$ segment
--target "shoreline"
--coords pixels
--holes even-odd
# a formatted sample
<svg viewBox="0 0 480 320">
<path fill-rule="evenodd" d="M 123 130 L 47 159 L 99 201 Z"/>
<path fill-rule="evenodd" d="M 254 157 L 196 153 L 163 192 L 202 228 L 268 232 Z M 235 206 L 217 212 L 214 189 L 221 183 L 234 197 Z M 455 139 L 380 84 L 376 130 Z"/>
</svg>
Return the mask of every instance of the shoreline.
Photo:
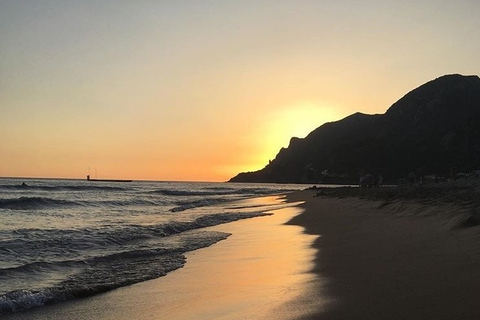
<svg viewBox="0 0 480 320">
<path fill-rule="evenodd" d="M 84 320 L 163 319 L 277 319 L 281 320 L 394 319 L 475 319 L 480 317 L 480 277 L 480 228 L 475 224 L 466 224 L 477 200 L 448 203 L 441 197 L 431 197 L 406 189 L 361 190 L 356 188 L 323 189 L 319 188 L 290 193 L 284 196 L 261 197 L 247 200 L 250 204 L 281 199 L 292 205 L 285 208 L 272 210 L 273 215 L 237 221 L 204 229 L 232 233 L 230 237 L 211 246 L 186 253 L 187 264 L 163 277 L 121 288 L 92 297 L 64 302 L 6 316 L 5 320 L 56 319 Z"/>
<path fill-rule="evenodd" d="M 309 290 L 318 280 L 316 275 L 309 272 L 313 265 L 313 259 L 315 252 L 311 245 L 317 237 L 305 234 L 302 227 L 285 224 L 303 210 L 292 204 L 287 207 L 270 211 L 274 215 L 246 219 L 206 228 L 206 230 L 232 233 L 230 237 L 211 246 L 186 253 L 187 261 L 184 267 L 169 273 L 163 277 L 121 288 L 87 298 L 72 300 L 4 316 L 6 320 L 25 320 L 68 319 L 72 320 L 119 319 L 273 319 L 287 320 L 299 317 L 306 312 L 314 312 L 321 302 L 309 298 Z M 270 201 L 280 202 L 279 196 L 248 199 L 249 204 L 262 203 Z"/>
</svg>

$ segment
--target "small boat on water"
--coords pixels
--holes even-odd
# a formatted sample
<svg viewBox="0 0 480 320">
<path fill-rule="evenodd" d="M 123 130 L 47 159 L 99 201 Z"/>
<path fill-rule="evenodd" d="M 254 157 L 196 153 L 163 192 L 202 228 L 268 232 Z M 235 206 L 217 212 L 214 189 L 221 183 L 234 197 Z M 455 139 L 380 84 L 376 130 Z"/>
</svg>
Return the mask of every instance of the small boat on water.
<svg viewBox="0 0 480 320">
<path fill-rule="evenodd" d="M 87 174 L 87 181 L 102 182 L 132 182 L 132 180 L 127 180 L 111 179 L 91 179 L 89 174 L 88 176 Z"/>
</svg>

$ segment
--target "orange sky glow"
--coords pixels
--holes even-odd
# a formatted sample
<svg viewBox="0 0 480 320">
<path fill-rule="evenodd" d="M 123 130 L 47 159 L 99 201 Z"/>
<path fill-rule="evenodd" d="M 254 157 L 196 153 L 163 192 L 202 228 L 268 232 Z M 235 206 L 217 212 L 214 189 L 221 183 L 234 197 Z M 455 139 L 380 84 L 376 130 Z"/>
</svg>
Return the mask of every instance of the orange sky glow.
<svg viewBox="0 0 480 320">
<path fill-rule="evenodd" d="M 303 137 L 323 123 L 338 120 L 355 112 L 381 113 L 410 90 L 430 80 L 449 73 L 480 74 L 480 21 L 476 15 L 480 10 L 480 3 L 473 1 L 356 1 L 212 1 L 206 2 L 174 1 L 72 1 L 26 0 L 0 2 L 0 177 L 21 177 L 84 178 L 88 173 L 99 178 L 124 178 L 142 180 L 226 181 L 240 172 L 262 169 L 293 136 Z"/>
</svg>

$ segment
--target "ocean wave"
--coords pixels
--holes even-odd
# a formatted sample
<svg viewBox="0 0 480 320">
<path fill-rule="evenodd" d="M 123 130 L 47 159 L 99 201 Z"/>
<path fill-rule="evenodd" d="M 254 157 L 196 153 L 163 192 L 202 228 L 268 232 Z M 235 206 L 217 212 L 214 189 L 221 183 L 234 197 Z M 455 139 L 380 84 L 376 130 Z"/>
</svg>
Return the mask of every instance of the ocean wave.
<svg viewBox="0 0 480 320">
<path fill-rule="evenodd" d="M 236 192 L 240 194 L 253 195 L 266 195 L 277 194 L 295 191 L 299 189 L 292 189 L 272 188 L 257 187 L 253 187 L 251 188 L 246 188 L 238 189 Z"/>
<path fill-rule="evenodd" d="M 220 232 L 211 231 L 207 232 L 196 232 L 182 239 L 180 246 L 172 248 L 135 249 L 130 251 L 124 251 L 107 255 L 94 257 L 84 261 L 77 261 L 78 271 L 69 275 L 63 280 L 51 286 L 37 290 L 13 290 L 0 295 L 0 315 L 40 306 L 50 303 L 76 298 L 89 296 L 136 283 L 164 276 L 169 272 L 182 267 L 187 262 L 184 253 L 190 251 L 209 246 L 219 241 L 226 239 L 230 234 Z M 33 266 L 36 270 L 39 264 L 26 266 L 20 270 L 24 272 Z M 62 263 L 72 263 L 72 261 L 67 261 Z M 58 268 L 60 263 L 56 263 Z"/>
<path fill-rule="evenodd" d="M 233 190 L 213 190 L 209 191 L 199 190 L 193 190 L 191 191 L 183 190 L 161 189 L 157 189 L 159 190 L 154 190 L 149 192 L 149 193 L 154 194 L 159 194 L 169 196 L 206 196 L 225 195 L 229 195 L 237 193 Z"/>
<path fill-rule="evenodd" d="M 0 296 L 0 315 L 41 306 L 45 305 L 48 302 L 65 300 L 60 297 L 60 291 L 51 290 L 47 289 L 47 290 L 38 291 L 34 292 L 27 290 L 20 290 L 12 291 L 6 294 Z"/>
<path fill-rule="evenodd" d="M 39 191 L 124 191 L 129 189 L 119 187 L 112 186 L 92 185 L 70 185 L 50 186 L 40 185 L 42 186 L 36 185 L 22 185 L 0 185 L 0 190 L 16 190 Z"/>
<path fill-rule="evenodd" d="M 156 201 L 137 198 L 133 198 L 135 199 L 123 200 L 109 200 L 93 202 L 92 205 L 101 206 L 99 207 L 106 206 L 112 207 L 123 206 L 150 206 L 163 205 L 164 203 L 160 201 Z"/>
<path fill-rule="evenodd" d="M 43 270 L 50 269 L 54 264 L 54 263 L 42 261 L 36 261 L 34 262 L 25 264 L 13 267 L 0 268 L 0 279 L 5 279 L 12 276 L 12 274 L 21 273 L 26 273 L 33 274 Z"/>
<path fill-rule="evenodd" d="M 179 205 L 170 209 L 171 212 L 179 212 L 194 208 L 209 206 L 229 201 L 233 200 L 232 199 L 224 198 L 208 198 L 204 199 L 195 201 L 187 201 L 178 203 Z"/>
<path fill-rule="evenodd" d="M 137 225 L 129 225 L 119 228 L 83 229 L 77 230 L 21 229 L 12 234 L 12 239 L 0 242 L 0 250 L 3 261 L 0 265 L 7 265 L 12 266 L 13 262 L 17 261 L 16 267 L 19 260 L 23 264 L 30 263 L 36 260 L 26 261 L 27 257 L 34 259 L 40 255 L 45 261 L 56 261 L 60 259 L 74 259 L 79 256 L 87 257 L 98 255 L 98 252 L 108 252 L 113 253 L 126 248 L 133 248 L 144 241 L 158 241 L 159 239 L 189 231 L 254 217 L 270 215 L 272 213 L 256 212 L 239 212 L 235 213 L 221 213 L 202 216 L 190 221 L 174 221 L 162 224 L 145 226 Z"/>
<path fill-rule="evenodd" d="M 204 189 L 209 190 L 226 191 L 231 191 L 236 190 L 235 188 L 227 187 L 207 187 Z"/>
<path fill-rule="evenodd" d="M 67 206 L 82 206 L 83 204 L 79 202 L 63 200 L 41 197 L 18 197 L 20 198 L 0 199 L 0 209 L 23 210 L 42 209 L 47 208 Z"/>
<path fill-rule="evenodd" d="M 60 199 L 56 199 L 44 197 L 20 197 L 18 198 L 0 199 L 0 209 L 23 210 L 31 210 L 40 209 L 57 208 L 79 206 L 109 207 L 141 206 L 152 206 L 163 205 L 162 201 L 155 201 L 138 198 L 136 198 L 125 200 L 114 200 L 92 201 L 88 203 L 84 201 L 71 201 Z"/>
<path fill-rule="evenodd" d="M 150 191 L 150 193 L 155 194 L 160 194 L 168 196 L 211 196 L 234 195 L 241 195 L 250 196 L 265 195 L 282 193 L 294 191 L 297 189 L 289 189 L 257 187 L 245 188 L 237 189 L 222 187 L 212 187 L 201 190 L 183 190 L 161 189 Z"/>
</svg>

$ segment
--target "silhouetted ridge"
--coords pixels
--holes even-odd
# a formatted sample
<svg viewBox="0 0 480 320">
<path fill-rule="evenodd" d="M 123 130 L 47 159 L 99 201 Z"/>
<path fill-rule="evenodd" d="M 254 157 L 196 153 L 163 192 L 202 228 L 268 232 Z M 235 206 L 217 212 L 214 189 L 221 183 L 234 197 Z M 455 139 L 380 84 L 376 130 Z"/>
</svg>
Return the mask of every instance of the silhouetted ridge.
<svg viewBox="0 0 480 320">
<path fill-rule="evenodd" d="M 470 103 L 474 101 L 478 102 L 480 98 L 479 85 L 480 87 L 480 78 L 477 76 L 464 76 L 456 74 L 454 75 L 446 75 L 431 81 L 410 92 L 391 106 L 385 113 L 390 116 L 405 117 L 418 113 L 423 114 L 429 113 L 431 115 L 449 113 L 455 113 L 460 110 L 451 107 L 453 106 L 460 107 L 462 111 L 472 112 L 478 112 L 478 105 Z"/>
<path fill-rule="evenodd" d="M 427 83 L 408 93 L 389 108 L 385 114 L 371 115 L 356 113 L 336 122 L 327 123 L 314 130 L 304 139 L 292 138 L 288 148 L 282 148 L 275 158 L 263 169 L 255 172 L 241 173 L 229 181 L 234 182 L 323 183 L 357 183 L 361 171 L 385 175 L 386 181 L 394 182 L 414 171 L 417 175 L 434 174 L 444 176 L 480 169 L 480 79 L 476 76 L 446 75 Z"/>
</svg>

